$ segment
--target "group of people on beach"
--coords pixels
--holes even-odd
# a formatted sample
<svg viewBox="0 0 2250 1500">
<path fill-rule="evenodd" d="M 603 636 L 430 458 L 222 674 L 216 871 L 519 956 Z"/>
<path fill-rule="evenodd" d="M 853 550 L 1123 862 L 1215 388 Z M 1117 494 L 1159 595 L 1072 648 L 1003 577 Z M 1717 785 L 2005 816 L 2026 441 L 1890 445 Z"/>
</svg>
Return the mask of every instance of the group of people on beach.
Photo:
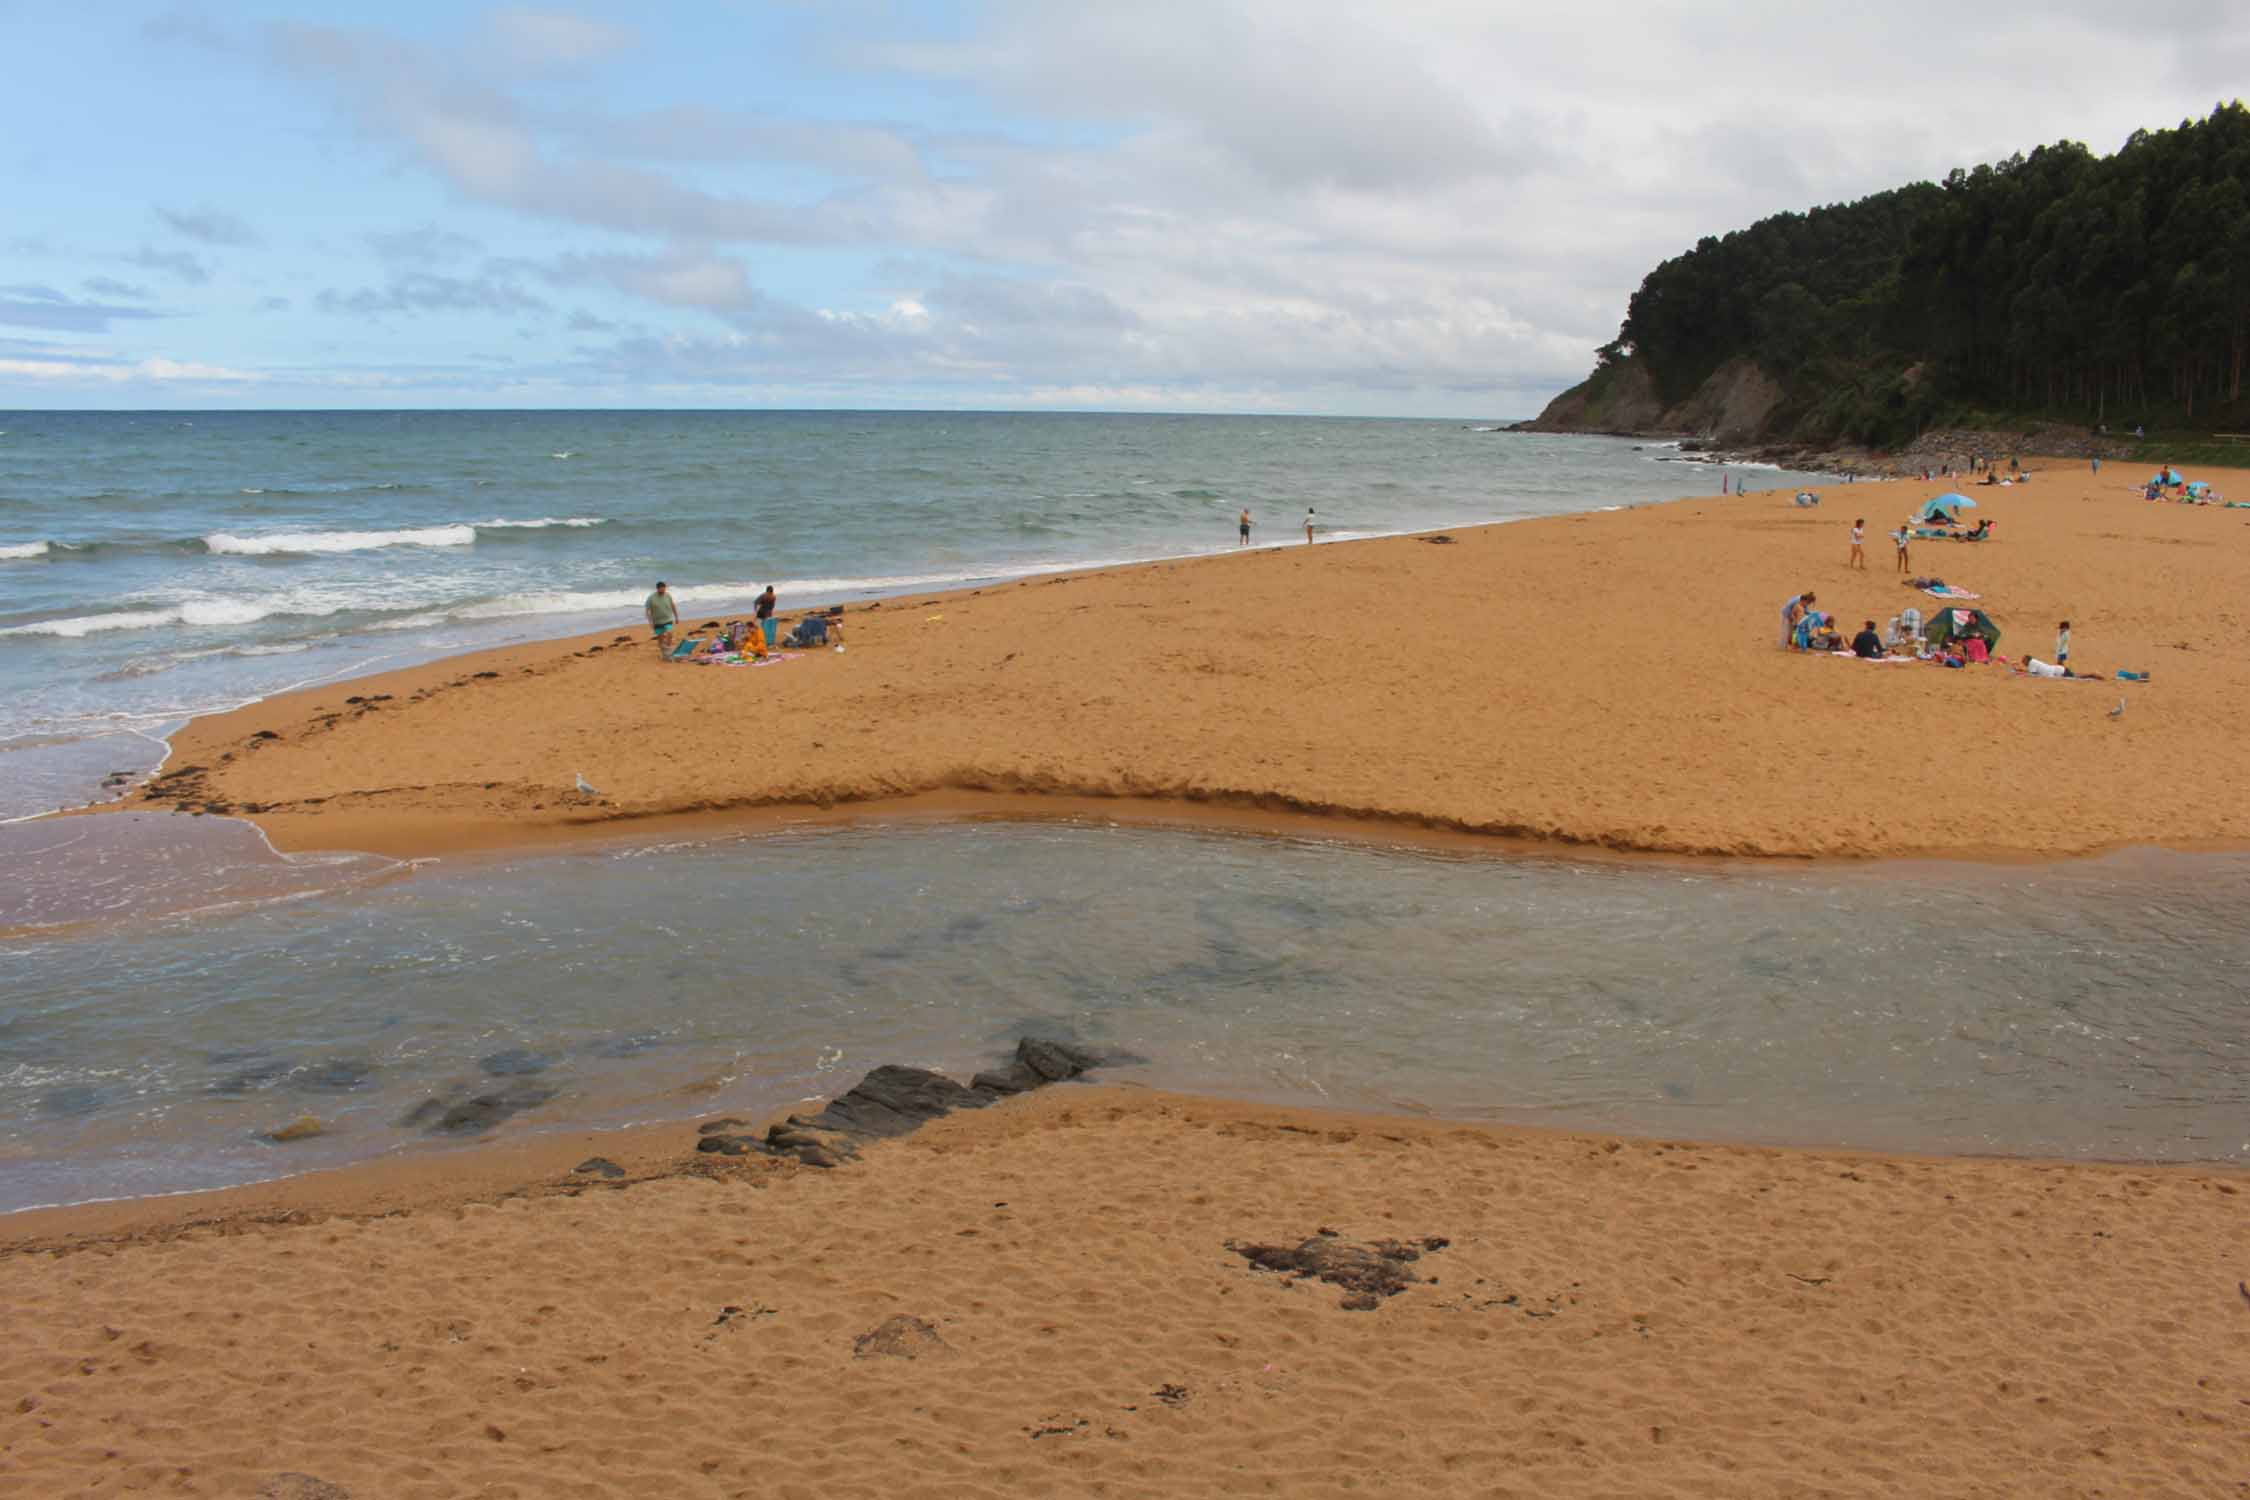
<svg viewBox="0 0 2250 1500">
<path fill-rule="evenodd" d="M 1238 547 L 1250 546 L 1253 523 L 1251 511 L 1245 506 L 1240 512 L 1238 520 Z M 1313 543 L 1316 524 L 1316 515 L 1314 507 L 1308 507 L 1304 519 L 1305 540 L 1308 545 Z"/>
<path fill-rule="evenodd" d="M 659 580 L 644 602 L 644 613 L 650 626 L 660 661 L 671 659 L 674 647 L 673 637 L 679 625 L 678 602 L 665 581 Z M 754 602 L 753 627 L 762 641 L 755 654 L 762 656 L 775 648 L 778 624 L 775 615 L 777 600 L 775 588 L 769 583 Z M 745 640 L 738 644 L 750 644 L 745 631 Z"/>
</svg>

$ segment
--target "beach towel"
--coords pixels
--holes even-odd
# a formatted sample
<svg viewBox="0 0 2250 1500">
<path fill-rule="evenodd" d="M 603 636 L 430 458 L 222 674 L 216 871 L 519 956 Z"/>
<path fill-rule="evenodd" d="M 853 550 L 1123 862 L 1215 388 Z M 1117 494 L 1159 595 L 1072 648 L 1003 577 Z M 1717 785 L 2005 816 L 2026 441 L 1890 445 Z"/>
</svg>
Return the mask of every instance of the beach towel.
<svg viewBox="0 0 2250 1500">
<path fill-rule="evenodd" d="M 1942 584 L 1923 588 L 1923 592 L 1941 599 L 1976 600 L 1981 598 L 1981 594 Z"/>
</svg>

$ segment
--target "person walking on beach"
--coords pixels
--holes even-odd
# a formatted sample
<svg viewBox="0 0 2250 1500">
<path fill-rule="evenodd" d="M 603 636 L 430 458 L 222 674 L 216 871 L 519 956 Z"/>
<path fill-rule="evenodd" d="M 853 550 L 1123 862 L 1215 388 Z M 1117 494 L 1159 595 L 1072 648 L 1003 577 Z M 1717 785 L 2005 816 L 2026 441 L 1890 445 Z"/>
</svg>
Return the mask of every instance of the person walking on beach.
<svg viewBox="0 0 2250 1500">
<path fill-rule="evenodd" d="M 1850 529 L 1850 546 L 1848 566 L 1854 569 L 1865 570 L 1866 566 L 1863 551 L 1865 518 L 1856 518 Z"/>
<path fill-rule="evenodd" d="M 1239 537 L 1238 546 L 1249 546 L 1252 527 L 1251 512 L 1246 507 L 1241 510 L 1239 518 Z"/>
<path fill-rule="evenodd" d="M 775 647 L 777 624 L 774 615 L 776 604 L 775 590 L 769 583 L 755 602 L 755 617 L 761 630 L 766 647 L 770 650 Z"/>
<path fill-rule="evenodd" d="M 644 611 L 652 629 L 652 633 L 659 650 L 660 660 L 669 656 L 671 648 L 671 636 L 677 625 L 678 617 L 676 602 L 664 581 L 658 581 L 654 590 L 644 602 Z"/>
<path fill-rule="evenodd" d="M 1314 539 L 1315 513 L 1314 508 L 1308 507 L 1304 523 L 1306 540 L 1308 545 L 1312 544 Z"/>
</svg>

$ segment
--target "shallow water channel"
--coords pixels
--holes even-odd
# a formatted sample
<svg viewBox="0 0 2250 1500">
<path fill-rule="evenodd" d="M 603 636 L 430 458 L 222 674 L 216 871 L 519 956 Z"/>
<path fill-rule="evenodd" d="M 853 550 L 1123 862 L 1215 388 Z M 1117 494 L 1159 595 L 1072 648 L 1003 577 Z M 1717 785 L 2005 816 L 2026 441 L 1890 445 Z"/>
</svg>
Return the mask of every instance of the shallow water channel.
<svg viewBox="0 0 2250 1500">
<path fill-rule="evenodd" d="M 404 869 L 376 861 L 279 861 L 242 825 L 209 820 L 191 837 L 170 822 L 103 836 L 169 850 L 164 859 L 103 846 L 114 882 L 84 895 L 91 923 L 25 932 L 58 910 L 50 874 L 55 823 L 0 830 L 17 933 L 0 946 L 0 1209 L 238 1182 L 440 1143 L 401 1121 L 423 1099 L 506 1086 L 554 1092 L 504 1127 L 511 1131 L 771 1109 L 842 1088 L 875 1063 L 900 1060 L 966 1074 L 1029 1029 L 1130 1051 L 1112 1078 L 1248 1098 L 1713 1139 L 2131 1159 L 2250 1160 L 2250 856 L 2137 853 L 2060 866 L 1693 867 L 1443 855 L 1321 842 L 1055 824 L 907 826 L 623 846 Z M 307 1113 L 329 1133 L 284 1147 L 261 1134 Z"/>
</svg>

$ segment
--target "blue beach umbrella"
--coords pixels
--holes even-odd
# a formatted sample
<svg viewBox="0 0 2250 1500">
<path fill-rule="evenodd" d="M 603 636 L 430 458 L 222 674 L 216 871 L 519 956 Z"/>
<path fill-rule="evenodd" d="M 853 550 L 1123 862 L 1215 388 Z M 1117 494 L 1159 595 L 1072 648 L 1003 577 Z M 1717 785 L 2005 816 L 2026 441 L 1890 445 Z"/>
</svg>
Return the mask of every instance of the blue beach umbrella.
<svg viewBox="0 0 2250 1500">
<path fill-rule="evenodd" d="M 1921 518 L 1927 520 L 1940 511 L 1951 512 L 1959 508 L 1974 508 L 1978 505 L 1975 500 L 1955 492 L 1949 492 L 1925 503 L 1920 512 Z"/>
</svg>

